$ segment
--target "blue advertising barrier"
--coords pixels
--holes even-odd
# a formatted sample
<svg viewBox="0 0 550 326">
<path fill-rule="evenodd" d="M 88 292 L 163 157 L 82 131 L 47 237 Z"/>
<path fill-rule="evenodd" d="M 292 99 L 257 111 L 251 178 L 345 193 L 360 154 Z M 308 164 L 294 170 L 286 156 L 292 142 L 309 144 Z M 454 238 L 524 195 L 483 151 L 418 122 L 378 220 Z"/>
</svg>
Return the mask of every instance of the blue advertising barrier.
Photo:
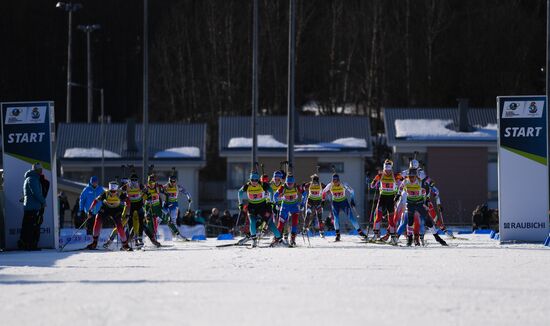
<svg viewBox="0 0 550 326">
<path fill-rule="evenodd" d="M 219 234 L 217 238 L 217 240 L 234 240 L 234 238 L 232 234 L 227 233 L 225 234 Z"/>
</svg>

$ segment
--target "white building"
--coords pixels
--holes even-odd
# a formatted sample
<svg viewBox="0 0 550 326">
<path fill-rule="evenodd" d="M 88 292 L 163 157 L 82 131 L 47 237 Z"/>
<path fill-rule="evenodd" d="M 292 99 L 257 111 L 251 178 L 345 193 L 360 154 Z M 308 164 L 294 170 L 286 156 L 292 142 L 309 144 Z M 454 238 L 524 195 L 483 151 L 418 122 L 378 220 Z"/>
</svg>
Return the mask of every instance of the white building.
<svg viewBox="0 0 550 326">
<path fill-rule="evenodd" d="M 485 203 L 491 208 L 496 208 L 498 197 L 497 164 L 497 112 L 495 108 L 468 108 L 466 100 L 459 108 L 384 108 L 384 120 L 388 146 L 393 148 L 395 165 L 402 170 L 408 168 L 409 160 L 416 156 L 441 192 L 442 205 L 445 209 L 445 219 L 447 223 L 458 224 L 470 224 L 471 215 L 476 206 Z"/>
<path fill-rule="evenodd" d="M 167 182 L 168 178 L 172 173 L 172 167 L 176 171 L 179 183 L 183 184 L 192 196 L 194 205 L 199 205 L 199 170 L 206 165 L 206 124 L 190 124 L 182 123 L 166 124 L 151 123 L 149 127 L 149 164 L 154 166 L 154 170 L 160 183 Z M 60 176 L 64 179 L 86 184 L 91 176 L 95 174 L 101 181 L 101 155 L 102 141 L 100 124 L 76 123 L 60 123 L 58 127 L 57 146 L 56 152 L 60 171 Z M 130 169 L 121 166 L 133 165 L 141 180 L 142 172 L 142 129 L 141 124 L 130 123 L 111 123 L 105 124 L 104 185 L 117 178 L 130 175 Z M 60 190 L 66 191 L 72 206 L 76 196 L 74 187 L 63 188 L 63 183 L 60 183 Z M 186 198 L 180 198 L 180 207 L 187 208 Z"/>
<path fill-rule="evenodd" d="M 365 222 L 366 211 L 365 158 L 372 156 L 369 118 L 360 116 L 299 116 L 296 121 L 294 174 L 298 183 L 308 182 L 319 165 L 319 174 L 322 182 L 327 183 L 331 181 L 332 165 L 340 176 L 341 180 L 348 183 L 356 192 L 356 199 L 357 209 L 361 217 L 361 222 Z M 227 196 L 228 208 L 237 209 L 237 191 L 246 181 L 250 172 L 252 138 L 251 133 L 251 117 L 220 117 L 219 124 L 219 152 L 221 157 L 227 158 Z M 260 116 L 257 121 L 258 139 L 258 162 L 264 165 L 265 173 L 271 177 L 274 171 L 281 168 L 280 162 L 286 160 L 286 116 Z"/>
</svg>

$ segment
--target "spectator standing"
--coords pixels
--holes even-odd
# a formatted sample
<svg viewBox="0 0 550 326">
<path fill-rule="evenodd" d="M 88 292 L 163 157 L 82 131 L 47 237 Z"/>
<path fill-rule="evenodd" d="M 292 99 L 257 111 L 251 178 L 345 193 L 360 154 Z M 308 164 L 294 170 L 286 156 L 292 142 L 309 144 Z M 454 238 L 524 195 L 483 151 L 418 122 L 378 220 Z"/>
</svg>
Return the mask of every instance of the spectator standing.
<svg viewBox="0 0 550 326">
<path fill-rule="evenodd" d="M 65 193 L 61 191 L 58 195 L 59 221 L 59 228 L 63 228 L 64 224 L 65 215 L 65 211 L 70 209 L 70 206 L 67 197 Z"/>
<path fill-rule="evenodd" d="M 217 235 L 221 233 L 225 233 L 225 230 L 222 228 L 221 219 L 219 215 L 219 210 L 216 208 L 212 208 L 211 213 L 208 218 L 207 234 L 212 236 Z"/>
<path fill-rule="evenodd" d="M 43 186 L 41 182 L 42 166 L 38 163 L 32 164 L 32 169 L 26 172 L 24 176 L 25 178 L 23 186 L 23 197 L 24 212 L 20 236 L 18 243 L 19 249 L 26 250 L 39 250 L 38 244 L 40 233 L 40 227 L 42 222 L 43 212 L 46 203 L 44 193 Z"/>
<path fill-rule="evenodd" d="M 224 210 L 224 212 L 221 218 L 221 225 L 226 229 L 228 233 L 234 228 L 235 220 L 232 216 L 229 210 Z"/>
<path fill-rule="evenodd" d="M 72 221 L 75 228 L 77 228 L 81 226 L 84 221 L 84 220 L 78 217 L 80 211 L 79 210 L 79 200 L 76 200 L 74 205 L 72 209 L 71 210 L 71 221 Z"/>
<path fill-rule="evenodd" d="M 199 209 L 195 211 L 195 217 L 194 217 L 196 225 L 197 224 L 206 224 L 206 220 L 205 219 L 202 215 L 202 211 Z"/>
</svg>

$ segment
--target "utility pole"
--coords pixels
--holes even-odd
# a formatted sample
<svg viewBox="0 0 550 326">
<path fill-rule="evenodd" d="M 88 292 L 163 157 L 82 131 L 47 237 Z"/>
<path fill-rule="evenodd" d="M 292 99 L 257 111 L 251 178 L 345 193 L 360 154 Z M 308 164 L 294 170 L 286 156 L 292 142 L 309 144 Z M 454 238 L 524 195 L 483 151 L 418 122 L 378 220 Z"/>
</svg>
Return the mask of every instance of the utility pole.
<svg viewBox="0 0 550 326">
<path fill-rule="evenodd" d="M 100 25 L 96 24 L 92 25 L 78 25 L 78 29 L 86 33 L 87 41 L 87 122 L 90 123 L 92 122 L 93 106 L 93 77 L 92 64 L 91 37 L 91 33 L 96 30 L 100 28 Z"/>
<path fill-rule="evenodd" d="M 143 124 L 142 126 L 143 130 L 142 134 L 143 154 L 143 179 L 145 183 L 147 179 L 148 161 L 148 0 L 144 0 L 144 8 L 143 17 L 144 21 L 143 32 Z"/>
<path fill-rule="evenodd" d="M 289 20 L 289 46 L 288 69 L 288 100 L 287 107 L 288 105 L 287 120 L 287 160 L 291 166 L 294 162 L 294 143 L 295 105 L 295 47 L 296 11 L 296 4 L 295 0 L 289 0 L 290 9 Z"/>
<path fill-rule="evenodd" d="M 258 94 L 259 90 L 258 83 L 258 74 L 259 76 L 258 67 L 258 53 L 259 43 L 258 39 L 259 29 L 258 1 L 259 0 L 253 0 L 253 52 L 252 75 L 252 156 L 251 169 L 253 170 L 257 161 L 257 152 L 258 148 L 257 139 L 257 124 L 258 102 Z"/>
<path fill-rule="evenodd" d="M 72 13 L 82 8 L 82 4 L 78 3 L 69 3 L 59 2 L 56 4 L 56 8 L 64 10 L 68 13 L 68 34 L 67 67 L 67 88 L 66 111 L 66 122 L 69 123 L 71 122 L 71 93 L 72 71 L 72 17 Z"/>
</svg>

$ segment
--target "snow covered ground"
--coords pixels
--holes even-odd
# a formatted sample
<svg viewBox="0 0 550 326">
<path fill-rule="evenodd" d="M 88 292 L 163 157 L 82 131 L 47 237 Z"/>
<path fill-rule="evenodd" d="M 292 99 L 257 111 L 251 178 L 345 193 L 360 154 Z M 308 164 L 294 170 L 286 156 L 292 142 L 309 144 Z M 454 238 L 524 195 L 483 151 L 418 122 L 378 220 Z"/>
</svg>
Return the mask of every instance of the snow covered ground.
<svg viewBox="0 0 550 326">
<path fill-rule="evenodd" d="M 418 325 L 550 325 L 550 249 L 539 245 L 511 245 L 501 246 L 487 235 L 464 235 L 468 240 L 452 240 L 449 248 L 442 248 L 432 240 L 426 248 L 408 248 L 360 243 L 355 236 L 345 236 L 342 243 L 334 243 L 329 239 L 312 238 L 312 248 L 306 248 L 299 237 L 298 248 L 260 248 L 251 250 L 241 247 L 215 248 L 217 244 L 228 242 L 210 239 L 203 242 L 173 243 L 172 247 L 135 252 L 80 251 L 61 253 L 54 251 L 0 253 L 0 319 L 3 325 L 165 325 Z"/>
</svg>

